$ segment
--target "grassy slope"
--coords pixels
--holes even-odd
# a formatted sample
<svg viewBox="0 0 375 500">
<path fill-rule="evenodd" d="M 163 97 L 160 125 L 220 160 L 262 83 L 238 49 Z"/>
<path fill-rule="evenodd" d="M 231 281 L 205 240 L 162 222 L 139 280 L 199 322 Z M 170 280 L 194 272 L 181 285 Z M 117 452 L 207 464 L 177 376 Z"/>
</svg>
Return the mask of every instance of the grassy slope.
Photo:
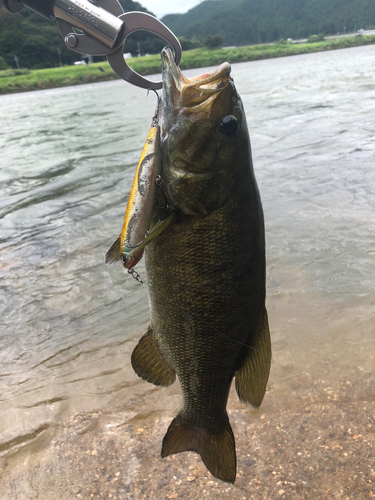
<svg viewBox="0 0 375 500">
<path fill-rule="evenodd" d="M 232 63 L 287 56 L 320 51 L 331 50 L 368 44 L 375 44 L 375 36 L 355 36 L 353 37 L 341 38 L 315 43 L 258 45 L 228 49 L 220 49 L 212 51 L 202 48 L 184 52 L 182 61 L 180 65 L 181 69 L 195 68 L 207 66 L 217 65 L 225 61 Z M 107 62 L 103 62 L 85 66 L 67 66 L 60 68 L 27 71 L 23 70 L 19 71 L 13 70 L 0 71 L 0 94 L 59 87 L 87 83 L 110 80 L 118 78 Z M 157 73 L 161 71 L 160 55 L 153 55 L 140 58 L 134 58 L 127 61 L 132 68 L 143 75 Z M 100 66 L 105 72 L 99 71 Z"/>
</svg>

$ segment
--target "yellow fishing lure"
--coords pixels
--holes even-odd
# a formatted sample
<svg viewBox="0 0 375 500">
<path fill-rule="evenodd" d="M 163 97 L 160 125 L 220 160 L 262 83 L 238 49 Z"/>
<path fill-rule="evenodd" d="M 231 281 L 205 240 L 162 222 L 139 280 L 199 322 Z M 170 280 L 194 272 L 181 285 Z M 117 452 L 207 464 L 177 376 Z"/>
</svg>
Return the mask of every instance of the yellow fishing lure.
<svg viewBox="0 0 375 500">
<path fill-rule="evenodd" d="M 107 252 L 105 262 L 109 264 L 122 261 L 125 268 L 130 269 L 134 267 L 142 257 L 146 245 L 171 224 L 175 221 L 177 215 L 173 212 L 164 220 L 159 222 L 150 230 L 152 218 L 156 201 L 157 189 L 156 181 L 161 172 L 161 161 L 160 128 L 156 112 L 152 122 L 151 127 L 144 147 L 137 167 L 129 197 L 124 219 L 122 231 L 120 235 Z"/>
</svg>

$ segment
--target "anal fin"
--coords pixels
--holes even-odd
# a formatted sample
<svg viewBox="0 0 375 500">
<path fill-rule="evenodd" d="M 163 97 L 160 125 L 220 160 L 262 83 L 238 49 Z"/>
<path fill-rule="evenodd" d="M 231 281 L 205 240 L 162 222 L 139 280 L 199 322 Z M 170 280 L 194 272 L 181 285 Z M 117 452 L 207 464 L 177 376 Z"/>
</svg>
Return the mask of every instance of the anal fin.
<svg viewBox="0 0 375 500">
<path fill-rule="evenodd" d="M 225 482 L 234 483 L 236 475 L 236 455 L 234 435 L 228 419 L 220 432 L 210 433 L 208 430 L 195 427 L 185 422 L 179 413 L 171 423 L 164 437 L 161 454 L 162 458 L 174 454 L 186 451 L 192 451 L 198 453 L 201 457 L 202 461 L 213 476 Z"/>
<path fill-rule="evenodd" d="M 150 326 L 147 331 L 139 341 L 132 354 L 131 359 L 132 366 L 136 374 L 144 380 L 158 386 L 166 386 L 172 385 L 176 378 L 175 372 L 168 365 L 154 340 L 152 328 Z"/>
<path fill-rule="evenodd" d="M 264 309 L 264 315 L 259 323 L 253 343 L 245 360 L 240 369 L 235 372 L 235 382 L 236 390 L 240 400 L 246 403 L 250 403 L 255 408 L 259 408 L 262 402 L 265 393 L 268 380 L 271 362 L 271 342 L 268 323 L 267 311 Z"/>
</svg>

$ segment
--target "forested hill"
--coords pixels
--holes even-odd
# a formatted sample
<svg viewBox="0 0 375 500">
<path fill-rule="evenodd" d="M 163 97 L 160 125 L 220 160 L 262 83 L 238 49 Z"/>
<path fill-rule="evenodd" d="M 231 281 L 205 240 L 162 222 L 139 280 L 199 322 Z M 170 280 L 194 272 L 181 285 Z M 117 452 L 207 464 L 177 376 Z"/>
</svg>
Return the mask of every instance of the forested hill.
<svg viewBox="0 0 375 500">
<path fill-rule="evenodd" d="M 220 35 L 223 39 L 225 45 L 242 45 L 263 42 L 269 42 L 284 38 L 304 38 L 317 33 L 333 34 L 363 29 L 375 28 L 375 0 L 229 0 L 206 0 L 185 14 L 172 14 L 164 16 L 161 20 L 178 36 L 183 36 L 189 39 L 195 37 L 201 41 L 208 35 Z"/>
<path fill-rule="evenodd" d="M 244 45 L 274 41 L 284 38 L 304 38 L 312 34 L 323 33 L 328 34 L 346 31 L 375 28 L 375 0 L 205 0 L 185 14 L 170 14 L 161 19 L 180 37 L 184 37 L 189 40 L 197 39 L 193 42 L 182 41 L 183 50 L 195 46 L 204 40 L 207 35 L 220 35 L 225 45 Z M 61 64 L 71 64 L 82 56 L 66 48 L 60 36 L 56 24 L 45 19 L 26 8 L 14 15 L 7 11 L 0 0 L 0 70 L 15 66 L 17 60 L 21 68 L 31 69 L 53 67 Z M 131 35 L 126 42 L 124 50 L 133 54 L 156 53 L 160 51 L 165 43 L 160 39 L 142 30 Z M 138 10 L 148 12 L 140 3 L 129 0 L 119 0 L 125 11 Z"/>
</svg>

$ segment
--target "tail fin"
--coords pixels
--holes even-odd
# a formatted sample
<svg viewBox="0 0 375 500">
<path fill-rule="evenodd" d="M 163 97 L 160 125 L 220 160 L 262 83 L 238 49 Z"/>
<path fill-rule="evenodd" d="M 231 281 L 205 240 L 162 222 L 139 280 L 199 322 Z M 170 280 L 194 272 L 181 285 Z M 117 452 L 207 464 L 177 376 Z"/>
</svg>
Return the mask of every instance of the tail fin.
<svg viewBox="0 0 375 500">
<path fill-rule="evenodd" d="M 191 451 L 196 452 L 200 455 L 203 462 L 213 476 L 223 481 L 234 483 L 236 475 L 236 456 L 234 435 L 228 420 L 220 432 L 215 434 L 211 434 L 204 429 L 199 429 L 188 424 L 183 421 L 180 415 L 177 415 L 171 423 L 163 440 L 161 455 L 163 458 L 167 456 L 185 451 Z"/>
</svg>

